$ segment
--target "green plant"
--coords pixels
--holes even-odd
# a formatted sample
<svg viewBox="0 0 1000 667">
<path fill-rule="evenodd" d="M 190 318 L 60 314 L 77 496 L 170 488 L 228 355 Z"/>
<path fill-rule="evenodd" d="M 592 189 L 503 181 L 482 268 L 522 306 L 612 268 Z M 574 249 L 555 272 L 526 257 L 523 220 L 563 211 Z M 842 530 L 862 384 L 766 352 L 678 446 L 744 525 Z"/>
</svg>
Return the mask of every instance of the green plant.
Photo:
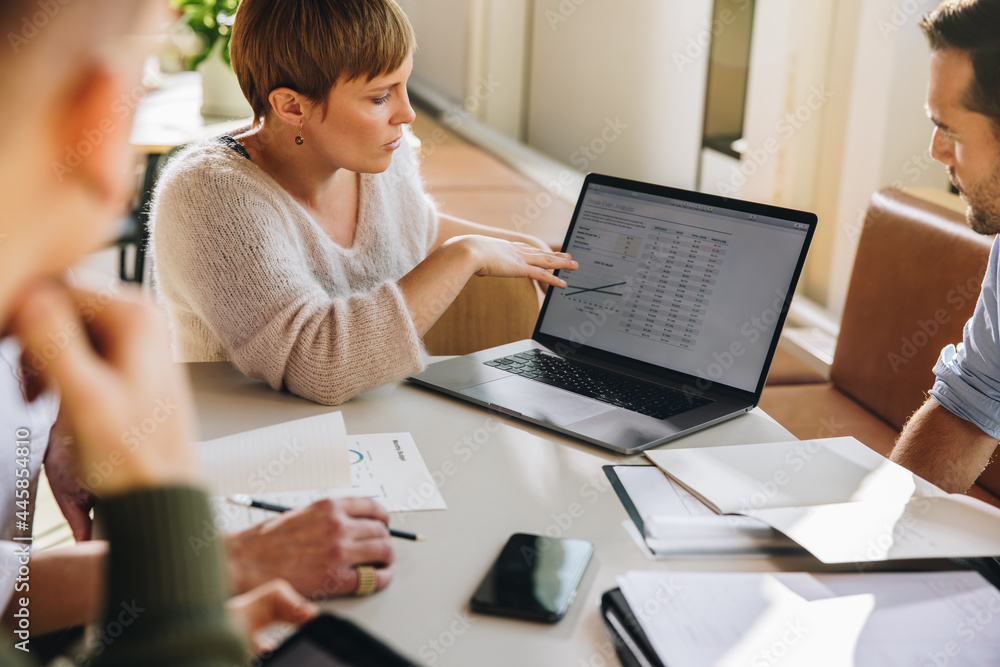
<svg viewBox="0 0 1000 667">
<path fill-rule="evenodd" d="M 171 0 L 171 5 L 184 13 L 184 22 L 201 38 L 205 49 L 195 54 L 185 55 L 185 67 L 192 70 L 207 58 L 218 41 L 222 41 L 221 53 L 226 64 L 231 66 L 228 46 L 232 30 L 232 19 L 241 0 Z"/>
</svg>

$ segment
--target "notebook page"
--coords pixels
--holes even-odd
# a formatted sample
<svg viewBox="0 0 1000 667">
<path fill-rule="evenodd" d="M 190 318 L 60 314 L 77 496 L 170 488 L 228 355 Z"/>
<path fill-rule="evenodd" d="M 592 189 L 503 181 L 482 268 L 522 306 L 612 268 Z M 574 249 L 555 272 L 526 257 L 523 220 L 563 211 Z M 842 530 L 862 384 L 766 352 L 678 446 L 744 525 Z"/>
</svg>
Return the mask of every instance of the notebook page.
<svg viewBox="0 0 1000 667">
<path fill-rule="evenodd" d="M 333 412 L 279 424 L 199 443 L 198 449 L 209 489 L 212 495 L 254 494 L 347 487 L 351 485 L 350 463 L 345 425 L 341 412 Z"/>
<path fill-rule="evenodd" d="M 909 471 L 891 462 L 852 437 L 834 439 L 651 451 L 645 455 L 669 475 L 716 507 L 722 513 L 745 513 L 754 509 L 807 506 L 874 499 L 883 502 L 892 498 L 903 504 L 917 492 L 917 478 Z"/>
</svg>

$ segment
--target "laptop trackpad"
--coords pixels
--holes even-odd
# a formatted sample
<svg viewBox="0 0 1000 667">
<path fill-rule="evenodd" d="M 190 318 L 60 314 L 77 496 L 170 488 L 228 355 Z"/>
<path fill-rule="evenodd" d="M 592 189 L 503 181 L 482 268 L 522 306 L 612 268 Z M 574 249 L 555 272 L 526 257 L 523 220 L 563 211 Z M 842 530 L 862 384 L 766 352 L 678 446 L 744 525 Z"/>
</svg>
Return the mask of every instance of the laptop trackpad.
<svg viewBox="0 0 1000 667">
<path fill-rule="evenodd" d="M 559 426 L 565 426 L 589 417 L 615 410 L 615 407 L 530 380 L 513 376 L 460 390 L 460 394 L 508 409 L 534 419 L 546 421 Z"/>
</svg>

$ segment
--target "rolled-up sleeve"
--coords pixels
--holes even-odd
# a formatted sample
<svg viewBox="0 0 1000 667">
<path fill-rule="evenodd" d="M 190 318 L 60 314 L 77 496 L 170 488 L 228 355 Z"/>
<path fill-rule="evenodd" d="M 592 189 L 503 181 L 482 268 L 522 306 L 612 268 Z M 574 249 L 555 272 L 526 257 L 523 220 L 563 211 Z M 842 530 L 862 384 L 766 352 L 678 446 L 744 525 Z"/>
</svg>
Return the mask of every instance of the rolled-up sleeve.
<svg viewBox="0 0 1000 667">
<path fill-rule="evenodd" d="M 994 240 L 980 296 L 972 317 L 965 325 L 962 344 L 945 346 L 934 368 L 936 380 L 929 394 L 952 413 L 974 424 L 992 437 L 1000 439 L 1000 326 L 1000 305 L 998 295 L 998 240 Z"/>
</svg>

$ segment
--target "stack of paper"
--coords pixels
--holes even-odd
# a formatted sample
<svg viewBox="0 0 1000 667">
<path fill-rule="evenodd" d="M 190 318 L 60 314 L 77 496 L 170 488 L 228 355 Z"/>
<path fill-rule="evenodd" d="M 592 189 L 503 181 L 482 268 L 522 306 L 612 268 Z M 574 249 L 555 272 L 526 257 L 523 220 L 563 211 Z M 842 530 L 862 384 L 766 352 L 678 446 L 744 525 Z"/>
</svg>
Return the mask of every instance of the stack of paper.
<svg viewBox="0 0 1000 667">
<path fill-rule="evenodd" d="M 656 466 L 609 466 L 605 468 L 631 518 L 625 525 L 628 532 L 646 549 L 651 557 L 665 559 L 697 555 L 734 556 L 766 555 L 777 553 L 802 552 L 800 547 L 771 527 L 755 519 L 729 515 L 719 515 L 700 500 L 668 477 Z"/>
<path fill-rule="evenodd" d="M 209 488 L 213 494 L 217 520 L 224 530 L 239 530 L 273 517 L 269 511 L 235 506 L 226 502 L 226 496 L 244 493 L 255 500 L 292 508 L 301 508 L 323 498 L 371 497 L 392 512 L 446 509 L 446 505 L 410 433 L 347 436 L 341 412 L 334 412 L 253 430 L 201 443 L 199 449 Z"/>
<path fill-rule="evenodd" d="M 618 579 L 621 590 L 662 663 L 671 667 L 807 665 L 811 667 L 910 667 L 929 664 L 968 667 L 1000 664 L 1000 592 L 975 572 L 889 573 L 808 575 L 802 574 L 632 572 Z"/>
<path fill-rule="evenodd" d="M 646 454 L 658 467 L 720 514 L 738 514 L 759 520 L 780 531 L 826 563 L 866 562 L 898 559 L 1000 556 L 1000 510 L 972 498 L 945 492 L 891 462 L 851 437 L 781 443 L 664 450 Z"/>
</svg>

